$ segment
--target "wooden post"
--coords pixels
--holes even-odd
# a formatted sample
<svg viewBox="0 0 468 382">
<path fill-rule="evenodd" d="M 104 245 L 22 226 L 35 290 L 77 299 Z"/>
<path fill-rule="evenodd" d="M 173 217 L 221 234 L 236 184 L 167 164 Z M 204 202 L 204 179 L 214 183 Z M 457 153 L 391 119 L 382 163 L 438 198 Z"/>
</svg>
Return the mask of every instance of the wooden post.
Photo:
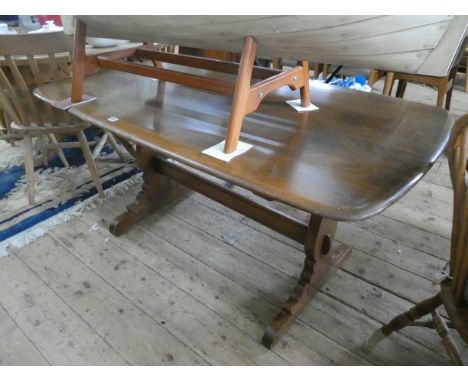
<svg viewBox="0 0 468 382">
<path fill-rule="evenodd" d="M 387 71 L 386 73 L 384 86 L 382 94 L 385 95 L 390 96 L 391 94 L 394 80 L 395 74 L 396 73 L 392 72 Z"/>
<path fill-rule="evenodd" d="M 300 89 L 301 105 L 303 107 L 308 107 L 310 104 L 310 96 L 309 75 L 309 65 L 308 61 L 298 61 L 298 66 L 301 66 L 303 69 L 303 85 Z"/>
<path fill-rule="evenodd" d="M 248 36 L 244 40 L 241 59 L 233 99 L 230 117 L 227 130 L 227 134 L 224 149 L 224 153 L 231 153 L 236 150 L 242 124 L 244 117 L 246 113 L 254 61 L 256 50 L 256 42 L 252 37 Z"/>
<path fill-rule="evenodd" d="M 86 30 L 86 24 L 78 19 L 76 19 L 75 27 L 74 44 L 73 54 L 72 69 L 72 87 L 71 102 L 73 103 L 82 101 L 83 89 L 83 84 L 85 75 L 86 63 L 85 64 L 86 56 L 85 48 Z"/>
</svg>

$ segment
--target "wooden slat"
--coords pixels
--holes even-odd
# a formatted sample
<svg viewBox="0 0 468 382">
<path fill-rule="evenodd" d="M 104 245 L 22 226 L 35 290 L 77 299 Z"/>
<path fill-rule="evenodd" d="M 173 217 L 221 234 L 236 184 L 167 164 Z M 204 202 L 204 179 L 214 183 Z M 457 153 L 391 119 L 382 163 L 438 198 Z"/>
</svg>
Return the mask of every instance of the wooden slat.
<svg viewBox="0 0 468 382">
<path fill-rule="evenodd" d="M 18 115 L 15 110 L 13 105 L 10 101 L 8 94 L 7 95 L 1 86 L 0 87 L 0 102 L 2 106 L 2 107 L 7 114 L 9 118 L 19 125 L 22 123 Z M 0 68 L 0 76 L 1 78 L 2 71 Z"/>
<path fill-rule="evenodd" d="M 50 69 L 50 73 L 52 74 L 53 81 L 57 81 L 61 79 L 69 77 L 67 73 L 63 73 L 54 53 L 49 53 L 48 56 L 48 65 Z M 63 119 L 67 124 L 71 124 L 73 121 L 73 119 L 68 112 L 58 111 L 55 113 L 59 113 Z M 60 61 L 63 61 L 63 57 L 61 57 Z"/>
<path fill-rule="evenodd" d="M 3 93 L 4 99 L 8 99 L 8 102 L 4 101 L 4 104 L 8 104 L 9 106 L 5 106 L 5 108 L 9 114 L 10 118 L 19 124 L 28 125 L 29 121 L 24 111 L 24 109 L 17 95 L 16 91 L 13 87 L 9 79 L 5 73 L 3 68 L 0 68 L 0 85 L 6 90 L 0 89 Z M 14 104 L 14 109 L 10 107 L 11 104 Z"/>
<path fill-rule="evenodd" d="M 103 56 L 99 56 L 98 59 L 99 66 L 104 68 L 117 70 L 144 76 L 183 85 L 201 89 L 209 90 L 226 94 L 233 94 L 234 90 L 234 85 L 225 81 L 207 77 L 179 72 L 172 70 L 156 68 L 133 63 L 109 59 Z"/>
<path fill-rule="evenodd" d="M 38 110 L 37 106 L 27 85 L 14 60 L 11 56 L 5 56 L 5 59 L 16 81 L 16 85 L 20 90 L 24 99 L 30 110 L 23 109 L 23 113 L 26 115 L 32 115 L 34 121 L 38 126 L 42 126 L 42 120 Z M 23 103 L 19 102 L 17 103 L 22 107 Z"/>
<path fill-rule="evenodd" d="M 270 227 L 276 227 L 279 232 L 292 239 L 301 243 L 305 242 L 307 226 L 299 221 L 269 207 L 256 204 L 249 199 L 213 182 L 210 182 L 200 176 L 189 172 L 182 167 L 170 162 L 154 159 L 157 164 L 158 172 L 171 178 L 195 191 L 199 192 L 223 204 L 229 205 L 234 210 L 242 213 L 247 216 L 259 221 L 263 224 Z"/>
<path fill-rule="evenodd" d="M 183 65 L 195 68 L 220 72 L 237 75 L 239 68 L 239 63 L 229 62 L 213 59 L 197 57 L 180 54 L 176 54 L 161 52 L 143 47 L 135 50 L 136 57 L 158 60 L 164 62 L 175 64 Z M 254 66 L 252 74 L 253 78 L 264 79 L 271 77 L 273 75 L 281 73 L 281 70 L 272 69 L 256 66 Z"/>
</svg>

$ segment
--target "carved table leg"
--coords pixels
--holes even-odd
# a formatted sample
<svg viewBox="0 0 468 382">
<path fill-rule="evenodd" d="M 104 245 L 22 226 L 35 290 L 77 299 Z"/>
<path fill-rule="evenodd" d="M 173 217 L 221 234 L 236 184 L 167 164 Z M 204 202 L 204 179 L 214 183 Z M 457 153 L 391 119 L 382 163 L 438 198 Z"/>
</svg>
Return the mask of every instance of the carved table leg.
<svg viewBox="0 0 468 382">
<path fill-rule="evenodd" d="M 113 235 L 118 236 L 125 232 L 129 227 L 150 214 L 162 206 L 175 199 L 184 195 L 188 192 L 187 188 L 179 184 L 167 177 L 158 173 L 152 165 L 152 155 L 143 149 L 139 148 L 136 154 L 138 163 L 143 170 L 143 184 L 141 189 L 134 202 L 127 206 L 127 211 L 114 219 L 110 226 L 110 231 Z"/>
<path fill-rule="evenodd" d="M 317 287 L 321 285 L 328 277 L 331 271 L 339 268 L 350 252 L 350 248 L 346 246 L 342 245 L 332 252 L 331 245 L 336 229 L 337 222 L 312 215 L 309 223 L 305 245 L 305 251 L 306 257 L 302 272 L 296 285 L 293 292 L 274 319 L 271 325 L 267 327 L 262 339 L 262 343 L 265 347 L 270 348 L 278 341 L 300 314 L 308 301 L 313 295 L 317 291 Z"/>
</svg>

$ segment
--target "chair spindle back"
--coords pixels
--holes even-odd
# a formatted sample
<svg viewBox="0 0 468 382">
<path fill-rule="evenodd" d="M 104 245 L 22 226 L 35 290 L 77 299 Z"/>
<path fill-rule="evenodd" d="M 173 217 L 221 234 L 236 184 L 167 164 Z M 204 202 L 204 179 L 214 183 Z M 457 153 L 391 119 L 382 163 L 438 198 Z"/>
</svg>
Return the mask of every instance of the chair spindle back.
<svg viewBox="0 0 468 382">
<path fill-rule="evenodd" d="M 51 125 L 56 125 L 63 122 L 70 123 L 72 118 L 68 113 L 55 110 L 49 105 L 36 99 L 31 92 L 34 88 L 43 84 L 69 77 L 71 72 L 71 54 L 73 46 L 73 36 L 67 36 L 60 32 L 47 33 L 8 35 L 0 35 L 0 102 L 9 120 L 20 126 L 30 126 L 34 124 L 38 126 Z"/>
<path fill-rule="evenodd" d="M 468 198 L 467 185 L 468 157 L 467 153 L 468 147 L 468 114 L 457 121 L 453 129 L 448 152 L 451 178 L 454 192 L 453 225 L 452 229 L 451 242 L 450 273 L 452 280 L 452 291 L 456 307 L 468 304 L 468 287 L 467 283 L 468 275 Z"/>
</svg>

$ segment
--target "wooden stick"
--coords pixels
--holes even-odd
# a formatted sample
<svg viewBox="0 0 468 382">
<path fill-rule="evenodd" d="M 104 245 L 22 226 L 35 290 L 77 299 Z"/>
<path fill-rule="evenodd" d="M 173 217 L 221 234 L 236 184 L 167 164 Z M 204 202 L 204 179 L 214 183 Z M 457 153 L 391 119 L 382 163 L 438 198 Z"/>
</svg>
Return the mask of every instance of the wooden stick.
<svg viewBox="0 0 468 382">
<path fill-rule="evenodd" d="M 306 107 L 310 105 L 310 96 L 309 75 L 309 65 L 308 61 L 299 61 L 298 64 L 302 68 L 303 72 L 302 74 L 303 80 L 303 85 L 300 89 L 301 105 L 302 107 Z"/>
<path fill-rule="evenodd" d="M 240 64 L 235 62 L 224 61 L 216 59 L 178 54 L 168 53 L 145 48 L 146 47 L 136 48 L 135 55 L 138 58 L 142 58 L 164 62 L 180 65 L 223 73 L 234 74 L 238 74 Z M 282 72 L 281 70 L 254 66 L 252 73 L 252 78 L 265 79 Z"/>
<path fill-rule="evenodd" d="M 383 90 L 382 94 L 385 95 L 390 96 L 391 94 L 392 89 L 394 80 L 395 74 L 394 72 L 387 72 L 385 77 L 385 81 Z"/>
<path fill-rule="evenodd" d="M 161 80 L 201 89 L 209 90 L 231 95 L 234 91 L 234 86 L 230 83 L 222 80 L 191 74 L 165 69 L 137 64 L 108 58 L 104 56 L 99 56 L 97 60 L 100 67 L 136 74 Z"/>
<path fill-rule="evenodd" d="M 463 365 L 459 352 L 456 345 L 453 341 L 449 334 L 448 329 L 445 322 L 436 310 L 431 313 L 435 328 L 439 335 L 442 339 L 443 344 L 451 360 L 454 365 Z"/>
</svg>

